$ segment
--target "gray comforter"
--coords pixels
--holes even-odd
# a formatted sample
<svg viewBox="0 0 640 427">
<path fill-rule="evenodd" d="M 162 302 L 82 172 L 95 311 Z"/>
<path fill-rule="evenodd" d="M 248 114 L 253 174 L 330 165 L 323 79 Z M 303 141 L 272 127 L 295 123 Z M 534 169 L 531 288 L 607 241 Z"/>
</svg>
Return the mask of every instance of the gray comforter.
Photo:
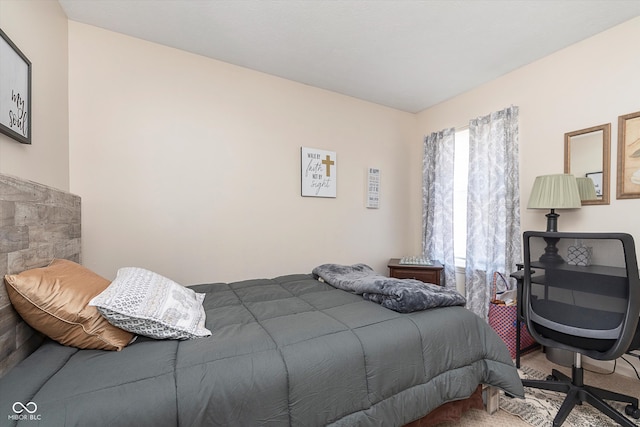
<svg viewBox="0 0 640 427">
<path fill-rule="evenodd" d="M 383 276 L 378 274 L 370 267 L 364 264 L 357 264 L 349 266 L 334 264 L 324 264 L 314 268 L 312 274 L 333 286 L 362 296 L 366 299 L 380 304 L 384 307 L 398 312 L 407 313 L 438 307 L 459 305 L 463 306 L 467 303 L 465 298 L 455 290 L 413 279 L 400 279 Z"/>
<path fill-rule="evenodd" d="M 304 426 L 400 426 L 423 416 L 445 402 L 468 397 L 480 383 L 492 384 L 518 396 L 523 396 L 523 388 L 505 345 L 485 322 L 463 307 L 447 307 L 406 314 L 398 313 L 313 279 L 311 275 L 290 275 L 269 280 L 263 279 L 224 284 L 197 285 L 194 290 L 205 293 L 206 327 L 212 331 L 211 337 L 187 341 L 139 339 L 120 352 L 74 349 L 49 341 L 0 380 L 0 424 L 31 426 Z M 22 421 L 11 418 L 15 401 L 37 410 Z"/>
</svg>

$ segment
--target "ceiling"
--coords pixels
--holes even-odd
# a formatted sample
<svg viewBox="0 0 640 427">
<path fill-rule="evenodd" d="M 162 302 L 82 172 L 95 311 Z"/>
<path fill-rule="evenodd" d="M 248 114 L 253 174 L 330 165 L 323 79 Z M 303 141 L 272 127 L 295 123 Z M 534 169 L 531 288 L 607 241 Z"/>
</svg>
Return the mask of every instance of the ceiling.
<svg viewBox="0 0 640 427">
<path fill-rule="evenodd" d="M 415 113 L 446 100 L 595 34 L 640 15 L 640 0 L 372 0 L 58 0 L 69 19 L 213 58 L 226 62 L 401 110 Z"/>
</svg>

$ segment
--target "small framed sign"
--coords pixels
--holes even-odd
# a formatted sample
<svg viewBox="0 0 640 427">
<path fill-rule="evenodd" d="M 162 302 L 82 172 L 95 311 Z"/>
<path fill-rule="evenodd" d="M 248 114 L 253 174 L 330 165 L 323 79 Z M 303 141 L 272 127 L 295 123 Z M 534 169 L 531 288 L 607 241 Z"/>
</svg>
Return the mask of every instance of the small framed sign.
<svg viewBox="0 0 640 427">
<path fill-rule="evenodd" d="M 337 171 L 337 156 L 335 152 L 305 147 L 301 147 L 301 195 L 311 197 L 319 197 L 336 198 Z"/>
<path fill-rule="evenodd" d="M 372 209 L 378 209 L 380 205 L 380 169 L 376 168 L 368 168 L 367 183 L 367 188 L 366 207 Z"/>
<path fill-rule="evenodd" d="M 27 58 L 1 29 L 0 32 L 0 132 L 24 144 L 31 144 L 31 63 Z"/>
</svg>

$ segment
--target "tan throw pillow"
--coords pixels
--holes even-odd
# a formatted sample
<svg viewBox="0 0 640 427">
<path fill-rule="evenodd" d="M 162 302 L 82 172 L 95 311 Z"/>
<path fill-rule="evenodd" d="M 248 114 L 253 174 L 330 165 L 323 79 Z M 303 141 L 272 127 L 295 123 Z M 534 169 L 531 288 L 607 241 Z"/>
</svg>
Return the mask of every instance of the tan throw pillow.
<svg viewBox="0 0 640 427">
<path fill-rule="evenodd" d="M 63 259 L 55 259 L 49 266 L 28 270 L 16 275 L 5 275 L 5 281 L 9 297 L 15 309 L 30 326 L 61 344 L 86 349 L 120 350 L 132 341 L 133 334 L 112 325 L 92 306 L 87 303 L 109 286 L 110 282 L 79 264 Z"/>
</svg>

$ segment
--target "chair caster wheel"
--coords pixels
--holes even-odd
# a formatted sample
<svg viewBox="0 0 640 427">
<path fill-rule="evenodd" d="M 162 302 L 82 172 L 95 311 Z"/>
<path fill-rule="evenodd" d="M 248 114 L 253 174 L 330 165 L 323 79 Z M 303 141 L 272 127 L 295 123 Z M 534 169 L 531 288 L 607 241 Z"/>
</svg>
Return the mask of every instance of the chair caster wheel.
<svg viewBox="0 0 640 427">
<path fill-rule="evenodd" d="M 625 413 L 635 419 L 640 419 L 640 410 L 638 407 L 634 407 L 634 406 L 630 404 L 625 407 Z"/>
<path fill-rule="evenodd" d="M 556 376 L 552 375 L 548 375 L 545 379 L 547 381 L 558 381 L 558 378 Z"/>
</svg>

